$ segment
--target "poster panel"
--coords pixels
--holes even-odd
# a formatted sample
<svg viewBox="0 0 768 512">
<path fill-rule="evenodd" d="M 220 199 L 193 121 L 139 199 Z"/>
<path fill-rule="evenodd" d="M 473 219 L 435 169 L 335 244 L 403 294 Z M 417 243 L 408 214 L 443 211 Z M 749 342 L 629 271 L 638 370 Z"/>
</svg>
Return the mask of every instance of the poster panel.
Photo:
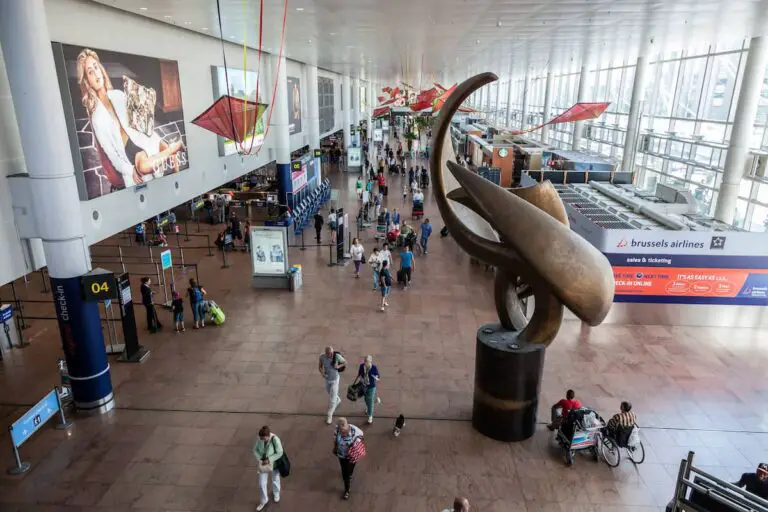
<svg viewBox="0 0 768 512">
<path fill-rule="evenodd" d="M 301 101 L 300 82 L 299 78 L 289 76 L 287 79 L 287 96 L 288 106 L 289 128 L 289 134 L 298 133 L 302 131 L 301 106 Z"/>
<path fill-rule="evenodd" d="M 348 150 L 348 158 L 347 167 L 360 167 L 362 164 L 362 156 L 360 147 L 349 147 Z"/>
<path fill-rule="evenodd" d="M 258 73 L 254 71 L 235 68 L 226 68 L 218 66 L 212 66 L 213 91 L 214 101 L 227 94 L 235 98 L 239 98 L 258 103 L 256 92 L 258 80 Z M 248 134 L 242 144 L 245 149 L 252 148 L 257 148 L 263 144 L 265 131 L 264 120 L 266 116 L 261 116 L 254 126 L 248 126 Z M 218 137 L 219 156 L 226 156 L 239 152 L 235 141 L 222 137 Z M 238 127 L 238 133 L 244 133 L 242 127 Z"/>
<path fill-rule="evenodd" d="M 278 276 L 285 275 L 288 269 L 287 256 L 287 246 L 286 231 L 284 227 L 254 226 L 251 229 L 252 259 L 253 275 L 270 276 Z"/>
<path fill-rule="evenodd" d="M 382 129 L 378 128 L 375 128 L 373 134 L 373 141 L 376 142 L 382 142 L 383 140 L 383 134 Z"/>
<path fill-rule="evenodd" d="M 120 190 L 142 184 L 187 169 L 189 165 L 178 64 L 174 61 L 75 45 L 53 43 L 65 111 L 74 122 L 68 124 L 76 133 L 69 134 L 75 151 L 80 153 L 82 169 L 77 169 L 85 197 L 89 200 Z"/>
</svg>

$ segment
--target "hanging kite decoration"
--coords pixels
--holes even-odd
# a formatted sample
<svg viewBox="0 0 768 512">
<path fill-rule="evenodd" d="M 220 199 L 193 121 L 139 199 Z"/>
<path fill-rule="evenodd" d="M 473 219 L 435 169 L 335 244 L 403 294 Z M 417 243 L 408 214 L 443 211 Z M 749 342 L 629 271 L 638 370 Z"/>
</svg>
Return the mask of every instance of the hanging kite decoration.
<svg viewBox="0 0 768 512">
<path fill-rule="evenodd" d="M 269 104 L 260 102 L 261 64 L 263 48 L 264 0 L 260 0 L 259 13 L 258 51 L 255 95 L 253 102 L 246 97 L 241 98 L 228 94 L 220 97 L 191 123 L 227 139 L 234 141 L 241 155 L 258 154 L 269 131 L 271 117 L 274 109 L 270 109 L 266 124 L 263 118 Z M 277 68 L 271 98 L 275 98 L 283 57 L 287 15 L 288 0 L 283 1 L 283 18 Z M 231 91 L 225 46 L 220 0 L 216 1 L 218 18 L 219 34 L 221 45 L 227 91 Z M 248 71 L 247 62 L 247 27 L 243 39 L 243 83 L 246 84 Z M 248 19 L 248 2 L 243 1 L 243 18 Z M 264 138 L 255 135 L 264 133 Z M 256 139 L 260 140 L 259 145 L 255 144 Z"/>
<path fill-rule="evenodd" d="M 519 135 L 537 130 L 545 126 L 564 123 L 594 119 L 603 114 L 610 104 L 610 102 L 590 103 L 583 102 L 576 104 L 559 115 L 547 122 L 537 126 L 524 130 L 514 130 L 510 133 L 514 135 Z"/>
<path fill-rule="evenodd" d="M 437 113 L 439 110 L 456 87 L 456 84 L 448 90 L 436 81 L 431 88 L 418 91 L 413 87 L 405 83 L 402 83 L 403 88 L 397 87 L 386 87 L 381 90 L 385 95 L 378 96 L 379 106 L 373 110 L 373 118 L 387 115 L 391 112 L 392 108 L 401 107 L 409 108 L 412 112 L 428 112 Z M 460 107 L 459 112 L 474 112 L 475 110 L 468 107 Z"/>
</svg>

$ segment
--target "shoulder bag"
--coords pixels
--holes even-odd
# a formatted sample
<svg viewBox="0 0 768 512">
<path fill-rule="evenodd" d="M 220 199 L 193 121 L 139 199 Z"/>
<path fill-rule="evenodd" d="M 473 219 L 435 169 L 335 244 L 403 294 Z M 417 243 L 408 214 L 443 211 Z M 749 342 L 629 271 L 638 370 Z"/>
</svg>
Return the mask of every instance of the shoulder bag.
<svg viewBox="0 0 768 512">
<path fill-rule="evenodd" d="M 283 453 L 281 457 L 274 463 L 274 469 L 278 471 L 281 477 L 285 478 L 290 475 L 291 467 L 290 461 L 283 445 Z M 276 452 L 276 447 L 274 443 L 274 436 L 271 441 Z"/>
</svg>

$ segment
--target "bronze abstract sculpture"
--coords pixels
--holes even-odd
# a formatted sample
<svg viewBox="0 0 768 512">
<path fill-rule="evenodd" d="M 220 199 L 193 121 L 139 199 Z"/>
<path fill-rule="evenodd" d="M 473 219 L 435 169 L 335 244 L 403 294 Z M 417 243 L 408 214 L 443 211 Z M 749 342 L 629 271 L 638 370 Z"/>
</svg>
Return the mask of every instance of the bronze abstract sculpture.
<svg viewBox="0 0 768 512">
<path fill-rule="evenodd" d="M 497 79 L 491 72 L 472 77 L 458 86 L 442 108 L 433 131 L 430 171 L 436 202 L 446 225 L 459 246 L 476 259 L 496 267 L 494 294 L 500 325 L 483 326 L 478 332 L 473 415 L 473 426 L 493 439 L 512 441 L 525 439 L 534 433 L 545 348 L 554 340 L 561 324 L 564 306 L 589 325 L 599 325 L 610 311 L 614 293 L 613 271 L 606 257 L 580 236 L 570 230 L 564 206 L 552 184 L 547 182 L 528 188 L 504 189 L 456 163 L 449 132 L 451 120 L 464 100 L 477 89 Z M 533 313 L 529 314 L 527 304 L 533 298 Z M 446 166 L 451 175 L 443 174 Z"/>
</svg>

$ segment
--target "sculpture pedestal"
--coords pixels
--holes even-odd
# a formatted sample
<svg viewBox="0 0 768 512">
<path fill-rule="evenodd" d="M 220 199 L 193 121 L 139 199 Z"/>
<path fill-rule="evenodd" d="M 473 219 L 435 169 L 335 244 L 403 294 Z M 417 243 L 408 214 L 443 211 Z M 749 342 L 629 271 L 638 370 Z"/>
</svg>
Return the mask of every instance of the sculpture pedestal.
<svg viewBox="0 0 768 512">
<path fill-rule="evenodd" d="M 480 327 L 477 334 L 475 375 L 472 422 L 474 428 L 482 434 L 499 441 L 509 442 L 525 440 L 535 434 L 536 418 L 545 354 L 545 345 L 518 342 L 516 332 L 506 330 L 498 324 L 488 324 Z"/>
</svg>

